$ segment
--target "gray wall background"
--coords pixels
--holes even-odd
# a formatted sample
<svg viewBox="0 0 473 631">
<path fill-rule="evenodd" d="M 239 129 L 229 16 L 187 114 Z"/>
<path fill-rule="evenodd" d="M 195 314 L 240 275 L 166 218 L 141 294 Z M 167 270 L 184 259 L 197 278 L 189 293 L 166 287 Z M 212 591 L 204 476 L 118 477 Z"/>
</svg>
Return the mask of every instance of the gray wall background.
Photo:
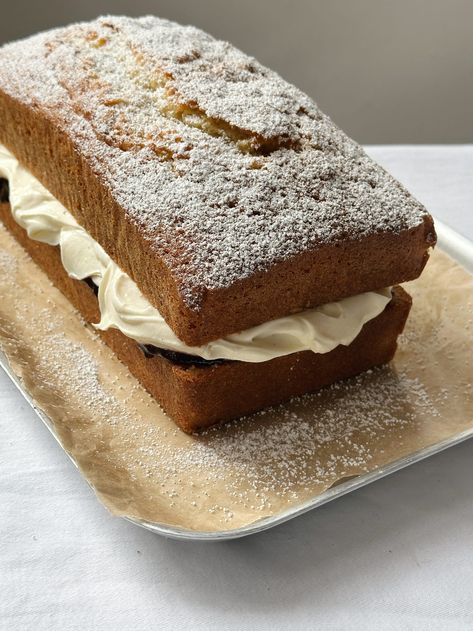
<svg viewBox="0 0 473 631">
<path fill-rule="evenodd" d="M 275 70 L 310 94 L 333 119 L 352 136 L 362 143 L 456 143 L 473 142 L 473 0 L 133 0 L 78 0 L 74 2 L 48 1 L 0 0 L 0 42 L 10 41 L 44 29 L 109 13 L 135 15 L 150 13 L 199 26 L 221 39 L 227 39 Z"/>
</svg>

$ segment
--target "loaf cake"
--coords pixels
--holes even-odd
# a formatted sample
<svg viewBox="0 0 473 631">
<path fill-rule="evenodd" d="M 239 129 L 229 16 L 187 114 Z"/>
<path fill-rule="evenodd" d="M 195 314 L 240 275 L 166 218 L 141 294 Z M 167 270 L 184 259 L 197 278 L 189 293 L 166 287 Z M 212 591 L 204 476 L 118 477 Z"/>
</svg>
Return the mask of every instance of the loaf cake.
<svg viewBox="0 0 473 631">
<path fill-rule="evenodd" d="M 0 217 L 7 228 L 176 422 L 189 432 L 275 404 L 391 360 L 410 308 L 410 298 L 398 284 L 418 277 L 436 240 L 432 217 L 411 195 L 326 117 L 308 96 L 226 42 L 217 41 L 201 31 L 149 16 L 136 19 L 111 16 L 54 30 L 0 48 Z"/>
</svg>

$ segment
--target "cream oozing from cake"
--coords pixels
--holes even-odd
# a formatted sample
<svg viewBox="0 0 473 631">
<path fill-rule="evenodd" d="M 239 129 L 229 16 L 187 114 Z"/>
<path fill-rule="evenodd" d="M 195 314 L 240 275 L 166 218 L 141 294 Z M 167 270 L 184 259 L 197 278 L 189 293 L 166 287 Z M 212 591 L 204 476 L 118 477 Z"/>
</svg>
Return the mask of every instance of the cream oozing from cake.
<svg viewBox="0 0 473 631">
<path fill-rule="evenodd" d="M 208 359 L 226 359 L 250 362 L 260 362 L 306 350 L 321 353 L 329 352 L 340 344 L 349 345 L 359 333 L 365 323 L 379 315 L 391 299 L 391 289 L 369 292 L 267 322 L 198 347 L 188 346 L 177 337 L 161 315 L 146 299 L 135 284 L 106 253 L 103 249 L 76 221 L 66 208 L 26 170 L 6 148 L 0 145 L 0 175 L 9 181 L 12 214 L 17 223 L 24 228 L 32 239 L 60 247 L 62 263 L 70 277 L 80 280 L 90 278 L 98 287 L 98 299 L 102 320 L 95 326 L 102 330 L 116 328 L 137 342 Z"/>
</svg>

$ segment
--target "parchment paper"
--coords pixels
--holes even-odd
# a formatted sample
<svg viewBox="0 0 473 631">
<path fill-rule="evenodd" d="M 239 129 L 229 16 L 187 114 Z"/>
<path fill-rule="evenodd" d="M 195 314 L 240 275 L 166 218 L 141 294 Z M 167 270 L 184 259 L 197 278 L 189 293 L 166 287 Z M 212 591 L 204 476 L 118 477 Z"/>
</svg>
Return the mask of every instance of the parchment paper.
<svg viewBox="0 0 473 631">
<path fill-rule="evenodd" d="M 110 351 L 1 225 L 0 230 L 0 345 L 38 407 L 49 416 L 65 450 L 71 454 L 105 506 L 113 513 L 198 531 L 221 531 L 240 527 L 307 501 L 345 478 L 368 472 L 473 427 L 473 372 L 472 349 L 473 278 L 439 250 L 434 252 L 422 278 L 405 286 L 414 297 L 414 305 L 396 357 L 391 366 L 371 371 L 350 381 L 248 418 L 191 437 L 181 433 Z"/>
</svg>

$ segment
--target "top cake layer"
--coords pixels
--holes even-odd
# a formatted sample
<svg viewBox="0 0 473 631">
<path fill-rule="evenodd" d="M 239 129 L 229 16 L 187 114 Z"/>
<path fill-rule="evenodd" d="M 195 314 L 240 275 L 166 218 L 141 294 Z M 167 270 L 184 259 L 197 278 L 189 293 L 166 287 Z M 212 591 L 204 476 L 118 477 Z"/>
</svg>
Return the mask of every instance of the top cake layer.
<svg viewBox="0 0 473 631">
<path fill-rule="evenodd" d="M 182 340 L 195 345 L 297 310 L 413 278 L 425 264 L 427 247 L 435 241 L 431 219 L 423 207 L 323 114 L 308 96 L 229 44 L 218 41 L 199 30 L 152 17 L 139 18 L 109 17 L 44 33 L 0 48 L 0 139 L 76 217 L 137 284 Z"/>
</svg>

